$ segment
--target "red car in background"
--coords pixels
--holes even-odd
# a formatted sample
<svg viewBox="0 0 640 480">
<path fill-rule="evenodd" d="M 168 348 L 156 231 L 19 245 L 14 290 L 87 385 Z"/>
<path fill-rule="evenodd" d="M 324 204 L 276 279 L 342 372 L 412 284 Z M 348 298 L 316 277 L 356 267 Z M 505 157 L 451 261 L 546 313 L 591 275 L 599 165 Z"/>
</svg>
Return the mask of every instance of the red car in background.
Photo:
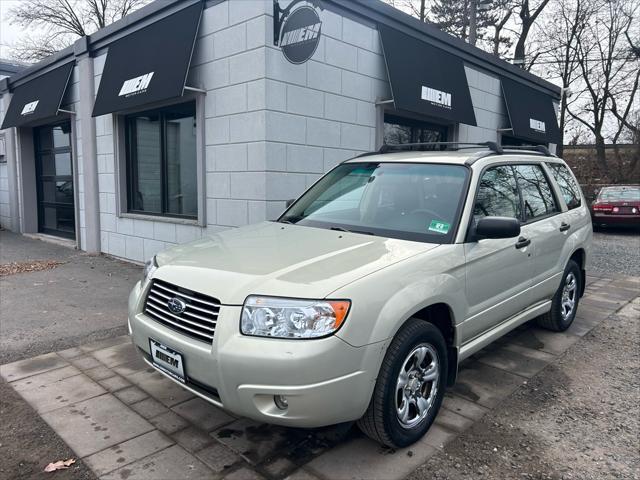
<svg viewBox="0 0 640 480">
<path fill-rule="evenodd" d="M 640 228 L 640 185 L 619 185 L 617 186 L 605 187 L 601 189 L 592 205 L 591 213 L 594 226 L 626 226 Z"/>
</svg>

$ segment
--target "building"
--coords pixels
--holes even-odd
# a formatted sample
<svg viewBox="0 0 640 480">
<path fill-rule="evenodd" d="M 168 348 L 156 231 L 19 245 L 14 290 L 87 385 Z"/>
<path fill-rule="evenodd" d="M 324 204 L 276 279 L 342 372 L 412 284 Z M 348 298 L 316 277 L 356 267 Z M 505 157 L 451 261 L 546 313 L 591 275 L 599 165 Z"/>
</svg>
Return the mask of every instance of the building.
<svg viewBox="0 0 640 480">
<path fill-rule="evenodd" d="M 8 188 L 6 146 L 5 137 L 2 131 L 0 131 L 0 226 L 2 226 L 4 220 L 9 219 L 8 200 Z M 25 68 L 23 65 L 0 58 L 0 80 L 13 75 Z"/>
<path fill-rule="evenodd" d="M 3 78 L 12 76 L 25 68 L 25 65 L 17 62 L 6 60 L 0 58 L 0 80 Z"/>
<path fill-rule="evenodd" d="M 0 180 L 0 224 L 17 232 L 49 234 L 69 238 L 82 250 L 142 261 L 169 245 L 185 242 L 230 227 L 276 218 L 286 204 L 340 161 L 389 143 L 441 140 L 464 142 L 543 143 L 553 149 L 559 133 L 555 114 L 560 88 L 425 24 L 377 0 L 294 1 L 289 8 L 271 0 L 162 0 L 151 4 L 29 68 L 0 81 L 0 116 L 6 145 Z"/>
</svg>

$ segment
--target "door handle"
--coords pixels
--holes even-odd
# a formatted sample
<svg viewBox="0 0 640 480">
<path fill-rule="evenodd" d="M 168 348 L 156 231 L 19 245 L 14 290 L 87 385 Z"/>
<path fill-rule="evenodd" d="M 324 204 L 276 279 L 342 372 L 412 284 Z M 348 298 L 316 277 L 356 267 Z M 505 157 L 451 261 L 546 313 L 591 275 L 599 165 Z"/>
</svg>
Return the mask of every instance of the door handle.
<svg viewBox="0 0 640 480">
<path fill-rule="evenodd" d="M 566 231 L 570 229 L 570 224 L 568 224 L 564 222 L 562 222 L 561 226 L 559 228 L 560 232 L 562 232 Z"/>
<path fill-rule="evenodd" d="M 517 249 L 520 249 L 525 247 L 531 244 L 531 240 L 524 237 L 520 237 L 515 245 L 516 250 Z"/>
</svg>

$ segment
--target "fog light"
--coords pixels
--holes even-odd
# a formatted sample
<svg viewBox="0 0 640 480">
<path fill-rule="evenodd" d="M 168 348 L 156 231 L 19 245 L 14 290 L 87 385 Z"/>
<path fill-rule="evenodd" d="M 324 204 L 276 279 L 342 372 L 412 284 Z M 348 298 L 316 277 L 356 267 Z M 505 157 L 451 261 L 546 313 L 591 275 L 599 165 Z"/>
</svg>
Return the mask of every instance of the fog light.
<svg viewBox="0 0 640 480">
<path fill-rule="evenodd" d="M 281 395 L 274 395 L 274 402 L 277 408 L 281 410 L 286 410 L 288 407 L 288 403 L 287 398 Z"/>
</svg>

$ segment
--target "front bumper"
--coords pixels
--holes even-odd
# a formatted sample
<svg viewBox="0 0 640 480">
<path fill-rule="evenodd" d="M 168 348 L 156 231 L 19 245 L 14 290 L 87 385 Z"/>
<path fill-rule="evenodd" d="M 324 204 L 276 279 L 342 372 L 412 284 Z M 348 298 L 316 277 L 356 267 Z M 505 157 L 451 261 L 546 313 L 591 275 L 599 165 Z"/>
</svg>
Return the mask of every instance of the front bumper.
<svg viewBox="0 0 640 480">
<path fill-rule="evenodd" d="M 147 362 L 150 362 L 149 337 L 183 354 L 187 385 L 179 384 L 212 403 L 237 415 L 251 418 L 258 421 L 295 427 L 319 427 L 358 419 L 363 415 L 369 403 L 378 369 L 384 353 L 384 345 L 376 344 L 355 348 L 335 336 L 312 340 L 286 340 L 244 336 L 239 332 L 240 306 L 221 306 L 213 342 L 209 344 L 193 339 L 160 324 L 142 313 L 145 292 L 138 283 L 132 292 L 129 301 L 129 323 L 133 341 Z M 289 404 L 286 410 L 279 409 L 274 402 L 274 395 L 285 395 Z"/>
</svg>

